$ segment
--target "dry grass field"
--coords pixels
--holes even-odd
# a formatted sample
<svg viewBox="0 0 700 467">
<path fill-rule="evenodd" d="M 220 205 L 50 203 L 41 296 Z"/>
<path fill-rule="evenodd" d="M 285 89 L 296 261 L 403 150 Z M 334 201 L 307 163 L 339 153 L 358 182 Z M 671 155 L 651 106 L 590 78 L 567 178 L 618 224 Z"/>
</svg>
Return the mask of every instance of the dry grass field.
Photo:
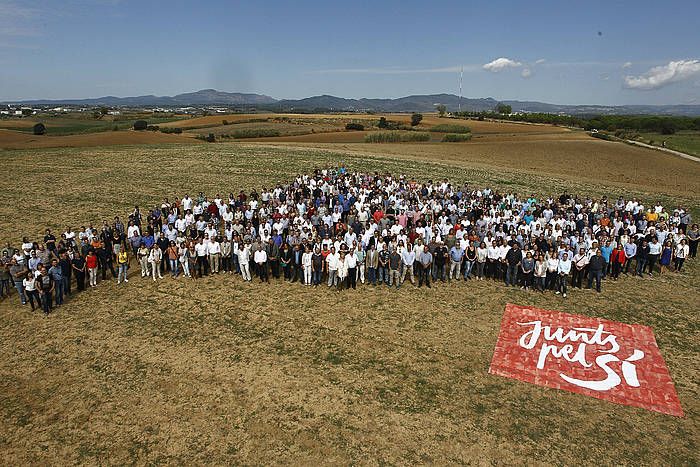
<svg viewBox="0 0 700 467">
<path fill-rule="evenodd" d="M 0 150 L 5 149 L 28 149 L 62 147 L 85 147 L 127 145 L 145 145 L 177 143 L 184 144 L 193 144 L 202 142 L 186 136 L 147 131 L 115 131 L 59 136 L 50 136 L 46 135 L 38 136 L 27 133 L 0 129 Z"/>
<path fill-rule="evenodd" d="M 168 278 L 156 284 L 136 276 L 121 286 L 109 281 L 74 298 L 47 319 L 19 307 L 16 298 L 0 302 L 0 418 L 0 456 L 6 464 L 313 464 L 464 464 L 469 463 L 622 465 L 698 464 L 699 356 L 700 265 L 695 260 L 682 275 L 605 282 L 603 295 L 574 290 L 568 300 L 510 289 L 488 282 L 396 290 L 363 288 L 339 293 L 284 284 L 245 284 L 237 277 L 213 277 L 193 282 Z M 47 226 L 58 230 L 123 215 L 137 203 L 144 208 L 186 192 L 226 193 L 276 183 L 323 165 L 345 163 L 351 170 L 400 172 L 421 180 L 442 178 L 538 194 L 568 192 L 615 197 L 622 193 L 668 204 L 687 203 L 698 218 L 698 170 L 692 162 L 646 150 L 574 136 L 562 130 L 563 141 L 545 135 L 518 143 L 499 140 L 450 145 L 431 144 L 372 145 L 364 144 L 260 144 L 157 145 L 0 151 L 6 170 L 0 208 L 0 240 L 16 243 L 22 234 L 36 238 Z M 493 376 L 487 374 L 504 307 L 508 302 L 652 326 L 687 416 L 676 418 Z M 510 129 L 492 135 L 502 139 Z"/>
<path fill-rule="evenodd" d="M 190 118 L 172 117 L 177 119 L 138 117 L 164 128 L 179 128 L 183 130 L 182 135 L 163 134 L 156 132 L 135 132 L 130 130 L 131 120 L 120 121 L 117 130 L 113 131 L 110 121 L 95 120 L 86 116 L 82 119 L 57 117 L 14 119 L 0 120 L 0 149 L 26 149 L 56 147 L 88 147 L 104 145 L 184 143 L 213 133 L 219 140 L 238 139 L 241 133 L 250 133 L 244 138 L 248 141 L 286 143 L 362 143 L 368 131 L 378 130 L 379 115 L 349 114 L 264 114 L 229 114 Z M 537 141 L 580 139 L 588 139 L 584 134 L 559 127 L 508 122 L 464 120 L 441 118 L 433 114 L 426 114 L 421 124 L 413 128 L 419 131 L 425 131 L 436 125 L 447 124 L 465 125 L 471 128 L 475 142 L 518 141 L 522 140 Z M 408 126 L 410 122 L 410 114 L 386 114 L 389 121 Z M 42 136 L 31 135 L 31 127 L 40 120 L 47 126 L 47 134 Z M 364 123 L 366 131 L 345 131 L 345 125 L 350 122 Z M 275 131 L 278 136 L 255 137 L 255 132 Z M 438 143 L 442 139 L 443 133 L 431 133 L 431 142 Z"/>
</svg>

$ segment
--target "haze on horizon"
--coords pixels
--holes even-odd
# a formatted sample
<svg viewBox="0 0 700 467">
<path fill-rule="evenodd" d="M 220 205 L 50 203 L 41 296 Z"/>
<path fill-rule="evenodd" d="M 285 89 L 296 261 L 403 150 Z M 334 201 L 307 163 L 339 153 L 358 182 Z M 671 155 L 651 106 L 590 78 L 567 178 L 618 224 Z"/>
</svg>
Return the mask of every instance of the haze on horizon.
<svg viewBox="0 0 700 467">
<path fill-rule="evenodd" d="M 14 0 L 0 0 L 0 100 L 84 98 L 103 96 L 171 95 L 208 88 L 224 91 L 261 93 L 280 99 L 326 94 L 352 98 L 395 98 L 413 94 L 458 93 L 458 76 L 463 69 L 463 95 L 567 104 L 627 105 L 632 104 L 700 104 L 700 30 L 697 26 L 700 2 L 685 1 L 590 2 L 584 5 L 538 1 L 464 2 L 331 2 L 238 2 L 221 0 L 183 4 L 121 0 L 39 0 L 31 3 Z"/>
</svg>

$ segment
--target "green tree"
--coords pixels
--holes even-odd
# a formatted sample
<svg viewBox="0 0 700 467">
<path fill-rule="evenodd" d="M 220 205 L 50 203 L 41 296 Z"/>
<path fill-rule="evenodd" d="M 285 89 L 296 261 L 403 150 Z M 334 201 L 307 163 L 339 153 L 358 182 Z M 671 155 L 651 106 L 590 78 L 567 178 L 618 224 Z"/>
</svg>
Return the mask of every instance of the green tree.
<svg viewBox="0 0 700 467">
<path fill-rule="evenodd" d="M 501 103 L 498 103 L 495 109 L 496 113 L 507 115 L 512 113 L 512 106 Z"/>
<path fill-rule="evenodd" d="M 134 122 L 133 129 L 138 131 L 142 131 L 147 129 L 148 126 L 147 121 L 143 120 L 138 120 Z"/>
<path fill-rule="evenodd" d="M 388 128 L 388 123 L 386 117 L 382 117 L 384 116 L 380 117 L 379 122 L 377 126 L 381 129 L 384 129 Z"/>
<path fill-rule="evenodd" d="M 411 126 L 417 126 L 421 122 L 423 117 L 422 114 L 418 113 L 413 113 L 411 117 Z"/>
<path fill-rule="evenodd" d="M 436 106 L 436 110 L 438 111 L 440 117 L 443 117 L 445 114 L 447 109 L 445 105 L 443 104 L 439 104 Z"/>
<path fill-rule="evenodd" d="M 33 126 L 33 134 L 36 135 L 44 135 L 46 132 L 46 128 L 44 124 L 42 123 L 38 123 Z"/>
</svg>

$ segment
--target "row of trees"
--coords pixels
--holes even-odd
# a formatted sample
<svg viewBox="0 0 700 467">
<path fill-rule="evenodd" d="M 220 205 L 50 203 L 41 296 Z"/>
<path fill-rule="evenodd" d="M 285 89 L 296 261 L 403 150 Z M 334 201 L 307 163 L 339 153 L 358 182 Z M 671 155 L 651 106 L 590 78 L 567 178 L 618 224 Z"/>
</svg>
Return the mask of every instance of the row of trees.
<svg viewBox="0 0 700 467">
<path fill-rule="evenodd" d="M 619 130 L 629 130 L 641 132 L 651 132 L 669 135 L 682 130 L 700 130 L 700 117 L 666 116 L 632 115 L 577 116 L 562 115 L 543 113 L 530 113 L 510 115 L 504 112 L 461 112 L 454 115 L 463 118 L 474 118 L 478 119 L 489 118 L 496 118 L 514 121 L 520 121 L 534 123 L 541 123 L 577 127 L 589 130 L 595 129 L 613 132 Z"/>
</svg>

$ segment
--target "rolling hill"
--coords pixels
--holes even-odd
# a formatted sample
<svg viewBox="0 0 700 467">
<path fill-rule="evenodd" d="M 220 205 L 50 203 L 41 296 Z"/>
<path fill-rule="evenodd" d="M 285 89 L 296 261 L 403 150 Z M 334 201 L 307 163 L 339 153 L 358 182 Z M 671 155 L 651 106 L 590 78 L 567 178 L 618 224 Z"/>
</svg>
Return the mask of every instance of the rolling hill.
<svg viewBox="0 0 700 467">
<path fill-rule="evenodd" d="M 53 105 L 147 107 L 152 106 L 165 107 L 204 106 L 218 105 L 222 106 L 283 112 L 313 111 L 390 112 L 425 112 L 434 111 L 437 104 L 444 104 L 450 112 L 460 109 L 468 111 L 481 111 L 492 110 L 498 102 L 503 102 L 511 106 L 514 112 L 538 112 L 575 115 L 647 114 L 696 116 L 700 114 L 700 105 L 636 105 L 618 106 L 553 104 L 534 101 L 507 100 L 499 101 L 492 97 L 484 98 L 464 98 L 451 94 L 413 95 L 394 99 L 368 98 L 355 99 L 326 95 L 322 95 L 298 99 L 278 100 L 266 95 L 250 93 L 232 93 L 208 89 L 171 96 L 160 96 L 150 95 L 130 97 L 119 97 L 111 96 L 83 99 L 33 100 L 8 102 L 4 104 L 37 105 Z"/>
</svg>

